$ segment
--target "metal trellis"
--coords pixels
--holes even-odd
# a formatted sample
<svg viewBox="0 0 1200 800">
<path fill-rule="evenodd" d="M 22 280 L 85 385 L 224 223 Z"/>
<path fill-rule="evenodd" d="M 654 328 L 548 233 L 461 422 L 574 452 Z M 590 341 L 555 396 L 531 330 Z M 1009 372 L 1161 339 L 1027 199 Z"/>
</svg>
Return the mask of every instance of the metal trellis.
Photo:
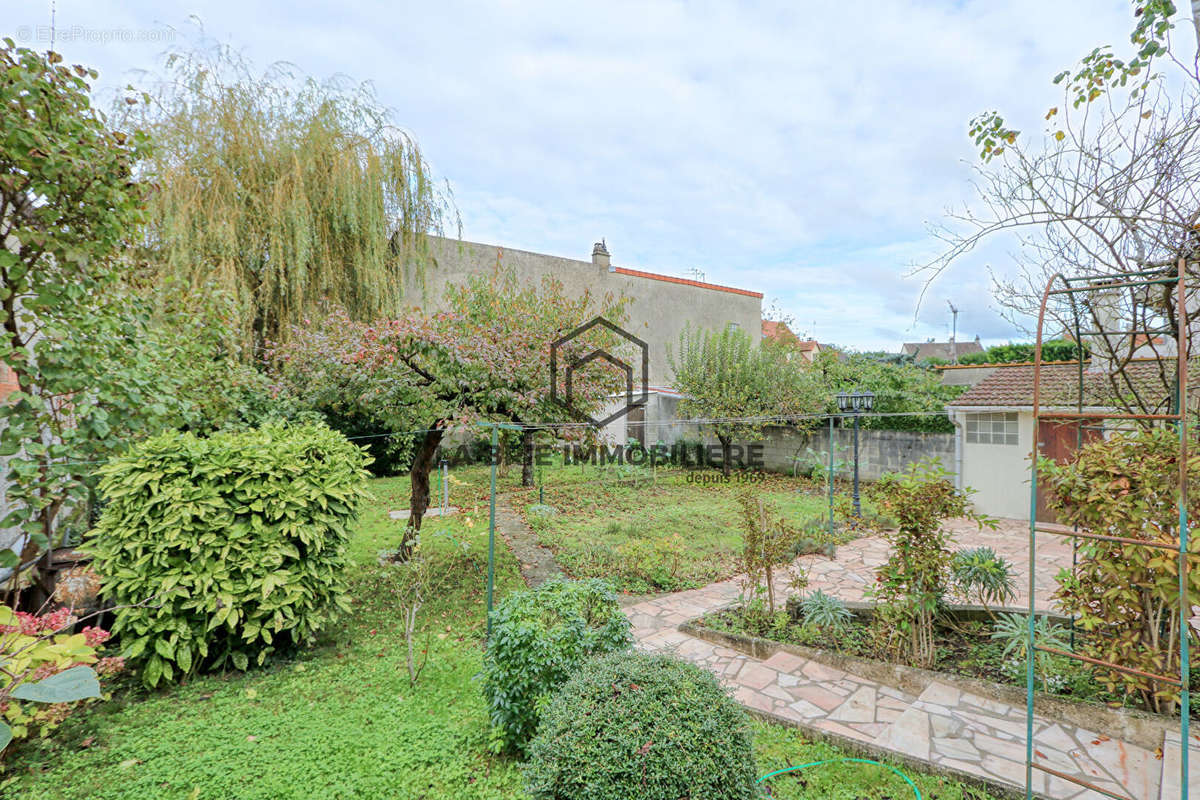
<svg viewBox="0 0 1200 800">
<path fill-rule="evenodd" d="M 1035 659 L 1038 652 L 1073 658 L 1082 662 L 1178 687 L 1180 691 L 1180 782 L 1181 800 L 1188 798 L 1190 704 L 1189 687 L 1189 622 L 1191 609 L 1187 601 L 1189 538 L 1187 503 L 1188 318 L 1186 303 L 1186 259 L 1179 260 L 1175 274 L 1164 277 L 1162 269 L 1130 272 L 1104 277 L 1066 277 L 1057 273 L 1047 282 L 1039 312 L 1034 367 L 1033 431 L 1029 533 L 1029 604 L 1026 676 L 1026 799 L 1032 799 L 1035 770 L 1118 800 L 1135 799 L 1054 768 L 1035 759 L 1034 718 Z M 1176 677 L 1151 673 L 1035 643 L 1037 542 L 1038 533 L 1072 538 L 1073 562 L 1081 539 L 1172 550 L 1178 554 L 1180 676 Z M 1179 453 L 1178 537 L 1176 542 L 1167 543 L 1092 532 L 1038 522 L 1038 484 L 1037 463 L 1040 452 L 1040 421 L 1076 422 L 1077 447 L 1083 443 L 1083 429 L 1088 423 L 1103 432 L 1111 420 L 1174 424 L 1178 431 Z M 1077 304 L 1078 295 L 1087 292 L 1110 292 L 1115 289 L 1134 289 L 1156 285 L 1173 286 L 1178 338 L 1176 343 L 1175 390 L 1170 413 L 1130 413 L 1085 403 L 1084 348 Z M 1042 405 L 1042 348 L 1048 301 L 1055 296 L 1069 300 L 1078 354 L 1077 398 L 1073 412 Z M 1129 337 L 1130 347 L 1136 349 L 1139 331 L 1099 331 L 1100 336 Z M 1071 645 L 1074 651 L 1074 627 L 1073 623 Z"/>
</svg>

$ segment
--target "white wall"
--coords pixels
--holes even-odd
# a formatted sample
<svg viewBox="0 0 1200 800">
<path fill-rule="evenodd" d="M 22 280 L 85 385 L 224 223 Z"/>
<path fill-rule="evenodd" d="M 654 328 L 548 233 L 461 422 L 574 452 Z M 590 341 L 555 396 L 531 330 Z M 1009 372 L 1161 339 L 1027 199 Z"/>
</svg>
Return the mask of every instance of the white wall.
<svg viewBox="0 0 1200 800">
<path fill-rule="evenodd" d="M 960 429 L 963 463 L 963 480 L 965 486 L 975 490 L 971 498 L 977 510 L 987 515 L 1028 520 L 1030 505 L 1030 456 L 1034 446 L 1033 417 L 1031 411 L 1018 412 L 1018 445 L 968 443 Z M 956 412 L 962 420 L 967 412 Z"/>
</svg>

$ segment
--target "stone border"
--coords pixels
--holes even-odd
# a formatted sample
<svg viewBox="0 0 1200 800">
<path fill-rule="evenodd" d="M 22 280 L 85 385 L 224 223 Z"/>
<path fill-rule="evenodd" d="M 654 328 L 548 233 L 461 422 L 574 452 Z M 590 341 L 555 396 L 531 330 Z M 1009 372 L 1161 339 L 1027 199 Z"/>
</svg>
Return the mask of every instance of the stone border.
<svg viewBox="0 0 1200 800">
<path fill-rule="evenodd" d="M 777 653 L 784 652 L 898 688 L 917 697 L 935 681 L 1011 706 L 1024 707 L 1027 693 L 1019 688 L 967 677 L 858 657 L 741 634 L 726 633 L 698 625 L 700 617 L 681 624 L 679 630 L 688 635 L 732 649 L 762 661 Z M 1123 740 L 1152 751 L 1161 746 L 1165 734 L 1179 729 L 1179 721 L 1135 709 L 1118 709 L 1040 693 L 1034 696 L 1039 715 L 1080 728 L 1102 732 L 1111 738 Z M 735 608 L 741 603 L 731 603 L 711 610 L 706 616 Z M 929 767 L 928 762 L 918 761 L 926 771 Z M 839 746 L 849 746 L 838 738 Z"/>
</svg>

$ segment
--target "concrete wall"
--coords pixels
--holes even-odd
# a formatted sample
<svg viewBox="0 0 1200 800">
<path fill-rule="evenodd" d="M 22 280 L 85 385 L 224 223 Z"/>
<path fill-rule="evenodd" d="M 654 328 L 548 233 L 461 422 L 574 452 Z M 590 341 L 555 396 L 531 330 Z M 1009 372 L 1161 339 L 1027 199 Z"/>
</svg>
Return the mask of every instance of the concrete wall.
<svg viewBox="0 0 1200 800">
<path fill-rule="evenodd" d="M 963 485 L 975 490 L 972 500 L 977 510 L 988 515 L 1028 520 L 1030 505 L 1030 455 L 1034 448 L 1032 411 L 1018 412 L 1018 441 L 1017 445 L 968 443 L 963 436 Z M 961 418 L 968 412 L 961 412 L 956 415 Z"/>
<path fill-rule="evenodd" d="M 859 477 L 864 480 L 876 480 L 886 473 L 900 470 L 923 459 L 931 457 L 937 459 L 947 471 L 954 472 L 954 434 L 880 430 L 859 430 Z M 804 456 L 809 448 L 819 455 L 822 465 L 828 464 L 829 436 L 827 428 L 801 433 L 792 428 L 771 426 L 764 430 L 764 439 L 750 443 L 762 445 L 765 470 L 791 473 L 796 456 Z M 849 476 L 853 467 L 853 428 L 835 428 L 833 438 L 835 461 L 844 462 L 840 476 Z M 706 434 L 704 440 L 716 443 L 716 439 Z"/>
<path fill-rule="evenodd" d="M 756 342 L 761 338 L 762 296 L 727 291 L 680 279 L 670 281 L 611 271 L 607 265 L 483 244 L 435 238 L 432 242 L 434 265 L 426 268 L 423 285 L 411 280 L 407 295 L 413 304 L 432 309 L 445 307 L 444 293 L 447 284 L 462 284 L 469 275 L 490 273 L 499 264 L 514 271 L 522 285 L 540 285 L 544 276 L 552 276 L 561 281 L 568 292 L 577 297 L 587 290 L 598 300 L 608 295 L 630 297 L 626 330 L 649 345 L 649 381 L 651 385 L 671 386 L 672 377 L 666 355 L 668 344 L 677 350 L 680 333 L 686 325 L 719 331 L 733 322 Z"/>
</svg>

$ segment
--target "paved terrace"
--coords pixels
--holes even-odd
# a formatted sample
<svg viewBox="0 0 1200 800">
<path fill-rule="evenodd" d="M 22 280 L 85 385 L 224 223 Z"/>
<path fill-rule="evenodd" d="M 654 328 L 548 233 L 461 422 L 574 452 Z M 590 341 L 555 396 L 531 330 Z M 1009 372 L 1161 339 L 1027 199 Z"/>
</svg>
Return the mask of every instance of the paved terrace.
<svg viewBox="0 0 1200 800">
<path fill-rule="evenodd" d="M 739 600 L 740 577 L 626 607 L 639 647 L 648 650 L 669 650 L 718 674 L 742 705 L 827 735 L 886 750 L 1023 791 L 1025 778 L 1025 710 L 934 681 L 917 697 L 895 687 L 781 651 L 763 661 L 677 630 L 683 623 Z M 1159 752 L 1035 715 L 1036 758 L 1051 767 L 1135 800 L 1177 800 L 1180 796 L 1178 776 L 1179 738 L 1167 736 Z M 874 569 L 886 559 L 887 543 L 873 536 L 840 546 L 835 560 L 810 555 L 802 558 L 810 576 L 808 591 L 821 589 L 848 601 L 864 600 L 864 589 L 874 581 Z M 980 531 L 971 523 L 950 524 L 957 547 L 989 546 L 1014 563 L 1022 593 L 1014 605 L 1028 604 L 1028 523 L 1005 520 L 997 531 Z M 1070 564 L 1070 543 L 1061 537 L 1038 536 L 1037 607 L 1047 609 L 1056 571 Z M 1064 800 L 1100 799 L 1106 796 L 1036 770 L 1034 790 L 1043 796 Z M 1200 768 L 1188 787 L 1200 799 Z M 1200 765 L 1200 739 L 1191 748 L 1191 763 Z"/>
</svg>

